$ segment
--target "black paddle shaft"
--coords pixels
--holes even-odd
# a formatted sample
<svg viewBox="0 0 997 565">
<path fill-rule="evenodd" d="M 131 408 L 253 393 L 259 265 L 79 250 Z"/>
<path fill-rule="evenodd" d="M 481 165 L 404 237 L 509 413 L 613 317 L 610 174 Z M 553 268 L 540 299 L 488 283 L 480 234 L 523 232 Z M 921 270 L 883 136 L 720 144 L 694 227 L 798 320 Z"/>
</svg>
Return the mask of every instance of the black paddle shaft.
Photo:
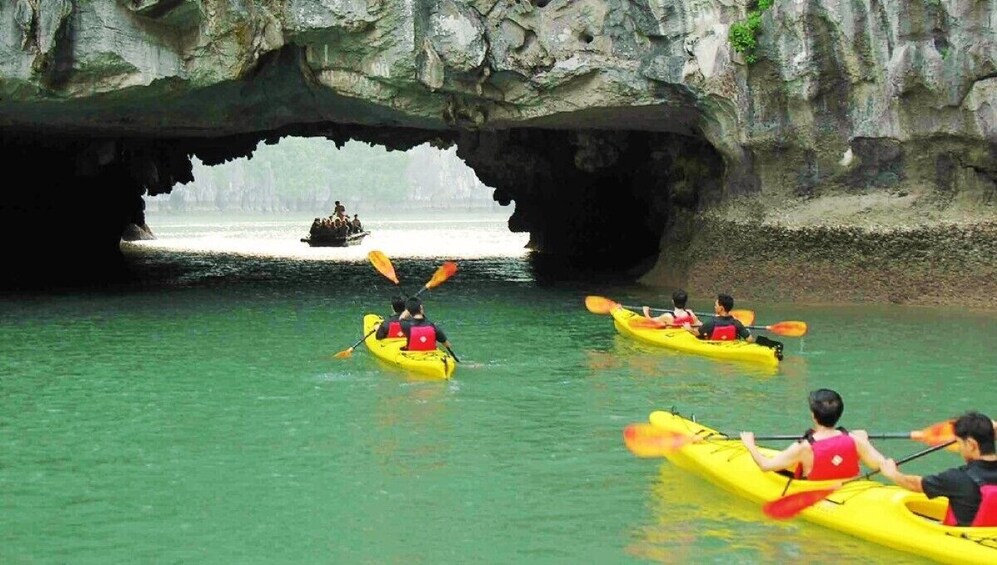
<svg viewBox="0 0 997 565">
<path fill-rule="evenodd" d="M 955 440 L 951 440 L 942 444 L 930 447 L 895 461 L 897 466 L 929 454 L 943 449 L 957 442 Z M 864 475 L 845 481 L 845 483 L 861 480 L 867 480 L 876 474 L 880 473 L 881 469 L 876 469 L 878 470 L 868 472 Z"/>
</svg>

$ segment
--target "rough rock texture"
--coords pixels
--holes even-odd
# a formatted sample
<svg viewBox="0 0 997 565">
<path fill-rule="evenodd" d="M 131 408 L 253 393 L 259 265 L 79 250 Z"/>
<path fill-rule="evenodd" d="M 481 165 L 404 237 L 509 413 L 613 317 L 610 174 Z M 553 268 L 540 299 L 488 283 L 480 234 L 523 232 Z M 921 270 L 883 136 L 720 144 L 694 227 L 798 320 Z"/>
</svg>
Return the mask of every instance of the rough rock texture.
<svg viewBox="0 0 997 565">
<path fill-rule="evenodd" d="M 33 182 L 0 190 L 2 235 L 9 237 L 45 219 L 83 231 L 66 258 L 113 265 L 123 226 L 143 223 L 140 195 L 167 192 L 190 176 L 192 153 L 208 164 L 251 154 L 257 142 L 291 134 L 365 140 L 404 150 L 427 141 L 457 149 L 502 202 L 518 202 L 510 227 L 531 232 L 533 245 L 546 252 L 619 267 L 662 251 L 658 266 L 642 280 L 661 284 L 664 273 L 678 273 L 678 282 L 694 282 L 710 265 L 711 238 L 696 221 L 734 232 L 753 223 L 789 233 L 843 196 L 916 195 L 915 209 L 898 229 L 927 230 L 944 250 L 953 232 L 940 227 L 945 218 L 959 218 L 962 225 L 993 221 L 997 163 L 997 0 L 853 0 L 779 0 L 762 15 L 757 63 L 748 67 L 726 40 L 729 26 L 746 16 L 747 0 L 16 0 L 0 3 L 0 140 L 5 164 L 32 171 Z M 839 222 L 816 240 L 856 227 L 858 240 L 879 241 L 879 233 L 856 214 L 839 215 Z M 783 268 L 807 264 L 810 246 L 788 236 L 779 247 Z M 828 274 L 847 273 L 855 257 L 845 254 L 828 262 Z M 743 254 L 737 266 L 759 260 L 747 245 L 724 250 Z M 993 266 L 985 240 L 973 257 Z M 742 236 L 765 243 L 759 230 L 745 229 Z M 821 298 L 817 289 L 790 297 L 803 300 Z M 975 264 L 950 265 L 953 273 L 974 271 Z M 31 269 L 31 247 L 17 255 Z M 882 249 L 886 265 L 903 265 Z M 931 289 L 902 295 L 931 296 Z"/>
</svg>

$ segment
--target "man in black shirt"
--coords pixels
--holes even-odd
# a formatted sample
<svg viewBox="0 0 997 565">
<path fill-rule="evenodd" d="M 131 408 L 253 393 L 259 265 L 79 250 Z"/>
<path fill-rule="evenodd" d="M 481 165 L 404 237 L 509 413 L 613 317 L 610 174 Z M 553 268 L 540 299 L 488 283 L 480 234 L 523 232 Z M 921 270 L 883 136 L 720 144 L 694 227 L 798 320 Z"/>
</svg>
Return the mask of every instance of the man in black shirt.
<svg viewBox="0 0 997 565">
<path fill-rule="evenodd" d="M 402 331 L 408 340 L 406 349 L 414 351 L 421 350 L 434 350 L 436 343 L 441 343 L 450 350 L 451 345 L 442 329 L 425 318 L 423 307 L 420 298 L 412 296 L 406 302 L 406 312 L 411 317 L 400 321 Z M 413 333 L 418 334 L 415 339 L 419 339 L 419 343 L 414 342 Z"/>
<path fill-rule="evenodd" d="M 682 324 L 685 329 L 700 339 L 723 341 L 729 341 L 740 339 L 775 349 L 777 359 L 781 360 L 783 356 L 783 343 L 761 336 L 753 336 L 742 322 L 729 314 L 734 305 L 734 299 L 728 294 L 719 294 L 715 302 L 715 317 L 698 327 L 693 327 L 688 323 Z"/>
<path fill-rule="evenodd" d="M 982 489 L 988 485 L 997 485 L 997 454 L 995 450 L 995 435 L 994 424 L 991 419 L 977 412 L 970 411 L 956 420 L 954 427 L 960 453 L 967 463 L 963 466 L 949 469 L 938 474 L 925 476 L 906 475 L 899 472 L 895 462 L 890 458 L 881 465 L 882 474 L 901 487 L 916 492 L 922 492 L 929 498 L 944 496 L 949 499 L 950 509 L 958 526 L 997 525 L 973 523 L 981 509 Z M 997 497 L 990 497 L 986 514 L 997 517 Z"/>
</svg>

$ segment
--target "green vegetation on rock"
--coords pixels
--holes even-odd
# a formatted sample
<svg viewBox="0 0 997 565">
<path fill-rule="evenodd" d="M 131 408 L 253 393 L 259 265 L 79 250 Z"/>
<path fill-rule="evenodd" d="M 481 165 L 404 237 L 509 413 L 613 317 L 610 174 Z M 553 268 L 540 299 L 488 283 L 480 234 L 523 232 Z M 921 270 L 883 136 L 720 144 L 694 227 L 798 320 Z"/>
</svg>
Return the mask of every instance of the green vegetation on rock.
<svg viewBox="0 0 997 565">
<path fill-rule="evenodd" d="M 746 20 L 736 22 L 730 26 L 728 37 L 735 51 L 743 53 L 748 64 L 753 64 L 758 60 L 755 52 L 757 45 L 757 38 L 761 22 L 761 14 L 773 4 L 774 0 L 757 0 L 748 11 Z"/>
</svg>

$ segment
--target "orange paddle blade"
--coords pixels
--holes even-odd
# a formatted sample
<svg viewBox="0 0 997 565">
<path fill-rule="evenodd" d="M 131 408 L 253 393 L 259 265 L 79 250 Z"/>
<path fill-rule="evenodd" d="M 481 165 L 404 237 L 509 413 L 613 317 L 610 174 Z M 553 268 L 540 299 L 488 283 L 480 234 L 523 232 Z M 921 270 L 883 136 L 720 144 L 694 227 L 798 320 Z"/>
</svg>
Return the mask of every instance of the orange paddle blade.
<svg viewBox="0 0 997 565">
<path fill-rule="evenodd" d="M 430 289 L 434 288 L 447 280 L 457 272 L 457 263 L 450 261 L 446 261 L 433 275 L 429 282 L 426 283 L 425 288 Z"/>
<path fill-rule="evenodd" d="M 368 258 L 377 271 L 396 284 L 400 284 L 395 272 L 394 268 L 389 258 L 381 251 L 377 250 L 373 250 L 368 253 Z"/>
<path fill-rule="evenodd" d="M 807 323 L 800 321 L 782 321 L 765 327 L 766 329 L 780 336 L 793 337 L 803 337 L 807 332 Z"/>
<path fill-rule="evenodd" d="M 590 295 L 585 297 L 585 307 L 591 312 L 595 314 L 609 314 L 613 310 L 619 306 L 619 304 L 607 298 L 600 296 L 594 296 Z"/>
<path fill-rule="evenodd" d="M 735 309 L 730 312 L 731 316 L 740 321 L 743 325 L 748 326 L 753 325 L 755 318 L 755 312 L 751 310 Z"/>
<path fill-rule="evenodd" d="M 349 349 L 341 351 L 337 353 L 336 353 L 334 357 L 338 359 L 343 359 L 351 357 L 353 349 L 354 348 L 349 348 Z"/>
<path fill-rule="evenodd" d="M 954 421 L 948 420 L 931 425 L 921 430 L 911 432 L 911 439 L 930 445 L 939 445 L 951 441 L 955 439 L 954 428 Z"/>
<path fill-rule="evenodd" d="M 783 520 L 790 519 L 796 516 L 804 510 L 812 506 L 825 499 L 837 489 L 825 489 L 804 491 L 792 494 L 767 503 L 763 507 L 763 512 L 768 516 L 774 519 Z"/>
<path fill-rule="evenodd" d="M 693 436 L 660 429 L 648 423 L 635 423 L 627 426 L 624 430 L 624 442 L 627 448 L 635 455 L 639 457 L 661 457 L 674 452 L 696 440 Z"/>
</svg>

